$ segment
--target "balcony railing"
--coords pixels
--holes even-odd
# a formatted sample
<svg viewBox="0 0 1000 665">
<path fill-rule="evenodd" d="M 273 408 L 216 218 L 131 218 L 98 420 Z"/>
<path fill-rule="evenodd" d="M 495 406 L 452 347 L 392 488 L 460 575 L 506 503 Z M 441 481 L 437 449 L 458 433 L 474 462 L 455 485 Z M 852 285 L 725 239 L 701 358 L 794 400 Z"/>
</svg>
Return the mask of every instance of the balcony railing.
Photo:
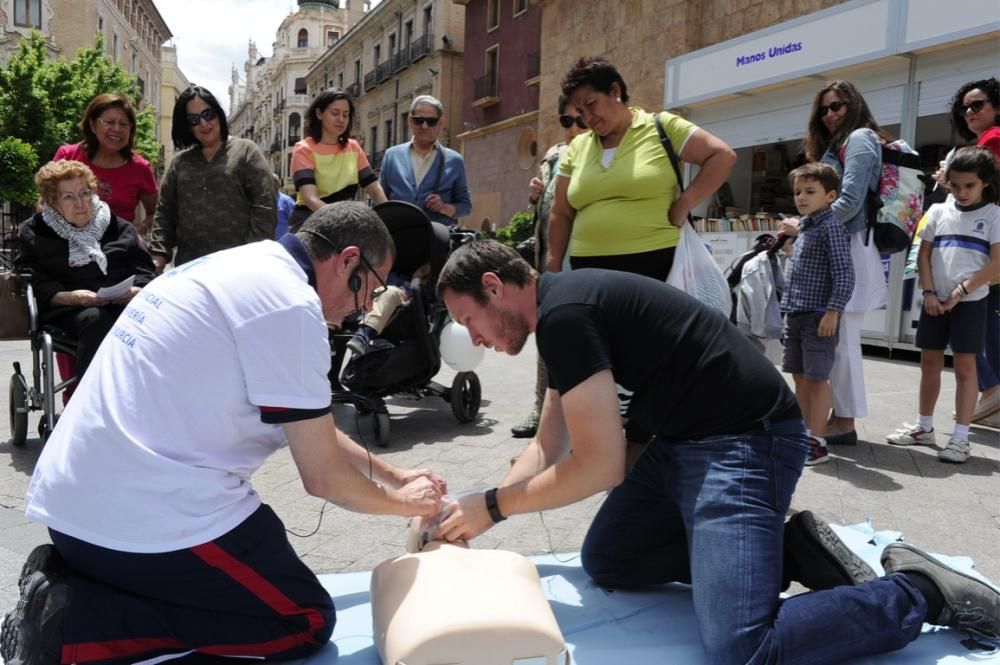
<svg viewBox="0 0 1000 665">
<path fill-rule="evenodd" d="M 481 107 L 490 106 L 499 102 L 498 89 L 498 79 L 495 73 L 474 79 L 474 86 L 473 105 Z"/>
<path fill-rule="evenodd" d="M 433 36 L 431 33 L 427 33 L 413 41 L 410 46 L 410 63 L 414 62 L 418 60 L 431 52 L 433 48 Z"/>
<path fill-rule="evenodd" d="M 365 74 L 364 79 L 364 91 L 366 92 L 374 88 L 378 84 L 377 77 L 377 70 L 373 70 Z"/>
<path fill-rule="evenodd" d="M 391 58 L 380 64 L 376 68 L 378 82 L 381 83 L 391 78 L 394 70 L 392 60 Z"/>
<path fill-rule="evenodd" d="M 349 85 L 346 89 L 349 94 L 356 99 L 360 95 L 361 89 L 360 83 L 356 82 Z"/>
<path fill-rule="evenodd" d="M 541 61 L 540 56 L 540 52 L 527 53 L 526 63 L 525 80 L 530 81 L 537 79 L 540 75 L 540 65 Z"/>
<path fill-rule="evenodd" d="M 385 153 L 384 149 L 383 151 L 378 151 L 374 153 L 371 158 L 370 166 L 375 170 L 379 169 Z"/>
<path fill-rule="evenodd" d="M 393 64 L 392 68 L 394 73 L 403 69 L 409 65 L 410 61 L 410 45 L 404 46 L 392 56 L 392 62 Z"/>
</svg>

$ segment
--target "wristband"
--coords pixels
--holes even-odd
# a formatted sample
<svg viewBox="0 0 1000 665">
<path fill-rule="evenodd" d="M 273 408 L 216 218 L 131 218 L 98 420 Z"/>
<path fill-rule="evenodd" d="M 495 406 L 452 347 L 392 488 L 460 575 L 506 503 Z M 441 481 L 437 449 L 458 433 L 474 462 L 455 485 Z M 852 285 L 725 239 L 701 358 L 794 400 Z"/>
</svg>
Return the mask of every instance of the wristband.
<svg viewBox="0 0 1000 665">
<path fill-rule="evenodd" d="M 488 490 L 484 493 L 486 505 L 489 514 L 494 523 L 495 524 L 505 520 L 506 518 L 500 511 L 498 507 L 496 498 L 497 488 L 493 488 Z"/>
<path fill-rule="evenodd" d="M 927 296 L 925 295 L 931 294 L 935 294 L 936 296 L 936 291 L 933 289 L 925 289 L 922 291 L 922 295 Z"/>
<path fill-rule="evenodd" d="M 964 284 L 965 283 L 959 282 L 958 287 L 965 296 L 967 296 L 968 292 Z"/>
</svg>

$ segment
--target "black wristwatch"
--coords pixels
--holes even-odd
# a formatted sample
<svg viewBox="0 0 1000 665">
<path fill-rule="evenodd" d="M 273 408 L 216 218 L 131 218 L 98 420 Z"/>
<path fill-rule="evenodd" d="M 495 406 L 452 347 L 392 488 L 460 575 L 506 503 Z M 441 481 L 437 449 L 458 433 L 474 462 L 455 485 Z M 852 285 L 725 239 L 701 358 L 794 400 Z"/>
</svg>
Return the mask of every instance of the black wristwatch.
<svg viewBox="0 0 1000 665">
<path fill-rule="evenodd" d="M 496 498 L 497 488 L 493 488 L 488 490 L 484 493 L 486 505 L 489 514 L 494 523 L 498 523 L 505 520 L 506 518 L 500 511 L 498 507 Z"/>
</svg>

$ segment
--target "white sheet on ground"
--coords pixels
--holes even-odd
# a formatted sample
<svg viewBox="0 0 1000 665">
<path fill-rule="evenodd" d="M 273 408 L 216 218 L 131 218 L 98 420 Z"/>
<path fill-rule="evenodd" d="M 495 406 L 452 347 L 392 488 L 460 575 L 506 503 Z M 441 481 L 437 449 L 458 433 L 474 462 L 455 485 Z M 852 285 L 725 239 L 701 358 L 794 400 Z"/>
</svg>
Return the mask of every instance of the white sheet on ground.
<svg viewBox="0 0 1000 665">
<path fill-rule="evenodd" d="M 572 650 L 575 665 L 616 665 L 625 661 L 632 665 L 709 665 L 703 653 L 688 588 L 682 585 L 670 585 L 643 592 L 608 592 L 594 585 L 581 568 L 578 555 L 532 556 L 565 639 Z M 372 618 L 369 597 L 370 572 L 321 575 L 320 579 L 336 602 L 338 620 L 331 642 L 322 650 L 308 659 L 295 661 L 298 665 L 381 665 L 372 640 Z M 851 660 L 849 665 L 947 665 L 992 663 L 1000 665 L 1000 654 L 970 649 L 961 643 L 968 637 L 965 632 L 925 625 L 922 636 L 902 650 L 877 656 Z M 839 536 L 879 573 L 883 572 L 878 558 L 886 544 L 901 539 L 899 532 L 876 532 L 867 524 L 848 526 L 833 525 Z M 971 558 L 934 555 L 944 561 L 984 580 L 972 567 Z"/>
</svg>

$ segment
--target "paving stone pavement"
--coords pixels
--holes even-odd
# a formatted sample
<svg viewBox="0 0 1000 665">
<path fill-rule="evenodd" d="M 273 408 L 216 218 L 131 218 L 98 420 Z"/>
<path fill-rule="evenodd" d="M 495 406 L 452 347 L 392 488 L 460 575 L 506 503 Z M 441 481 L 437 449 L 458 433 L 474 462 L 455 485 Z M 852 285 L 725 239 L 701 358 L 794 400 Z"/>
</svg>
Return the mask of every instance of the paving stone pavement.
<svg viewBox="0 0 1000 665">
<path fill-rule="evenodd" d="M 885 443 L 885 435 L 915 416 L 919 375 L 915 355 L 897 353 L 893 359 L 882 353 L 866 354 L 865 367 L 871 415 L 859 423 L 860 445 L 834 447 L 831 462 L 805 470 L 793 501 L 793 509 L 811 509 L 834 523 L 852 524 L 871 518 L 876 528 L 902 531 L 907 541 L 940 553 L 970 555 L 982 573 L 1000 583 L 1000 431 L 978 427 L 972 428 L 973 456 L 964 466 L 941 463 L 932 447 L 898 448 Z M 452 491 L 493 487 L 525 442 L 510 436 L 510 427 L 519 422 L 531 406 L 536 352 L 530 339 L 522 355 L 512 358 L 489 351 L 478 371 L 484 392 L 480 416 L 474 424 L 457 424 L 446 402 L 432 397 L 416 402 L 393 398 L 389 404 L 392 429 L 388 447 L 373 450 L 401 466 L 430 466 L 446 478 Z M 399 517 L 371 516 L 348 512 L 305 493 L 287 448 L 273 455 L 254 477 L 255 487 L 293 532 L 315 535 L 289 538 L 304 561 L 318 573 L 366 570 L 404 551 L 407 520 Z M 25 555 L 35 546 L 48 540 L 45 528 L 24 518 L 24 492 L 43 444 L 34 437 L 21 449 L 10 445 L 7 410 L 1 410 L 0 427 L 0 613 L 13 605 L 17 600 L 16 579 Z M 517 516 L 497 526 L 474 541 L 473 547 L 510 549 L 524 554 L 578 551 L 590 520 L 603 499 L 595 496 L 572 506 L 539 514 Z M 942 446 L 950 432 L 955 380 L 948 370 L 935 416 Z M 31 367 L 27 342 L 0 342 L 0 363 L 5 385 L 13 360 Z M 352 408 L 338 405 L 334 413 L 338 424 L 350 434 L 357 432 Z M 445 368 L 436 380 L 450 385 L 453 372 Z M 30 430 L 35 431 L 38 415 L 31 415 Z"/>
</svg>

